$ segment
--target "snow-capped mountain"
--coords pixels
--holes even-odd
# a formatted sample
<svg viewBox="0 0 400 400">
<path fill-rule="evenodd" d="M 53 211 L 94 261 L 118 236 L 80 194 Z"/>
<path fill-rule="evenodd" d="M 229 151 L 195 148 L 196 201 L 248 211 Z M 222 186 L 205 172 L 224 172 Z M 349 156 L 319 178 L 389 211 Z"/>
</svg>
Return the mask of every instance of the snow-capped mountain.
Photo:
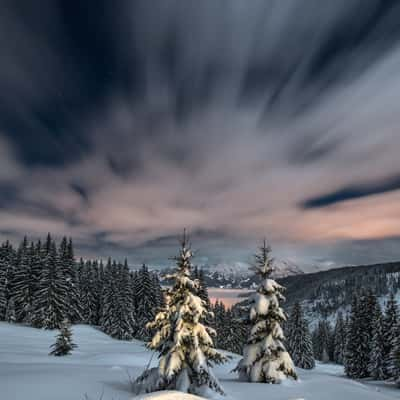
<svg viewBox="0 0 400 400">
<path fill-rule="evenodd" d="M 226 276 L 226 277 L 230 276 L 239 277 L 246 277 L 253 274 L 249 269 L 249 264 L 242 262 L 237 262 L 227 263 L 223 262 L 216 264 L 207 264 L 200 267 L 207 273 L 205 274 L 215 273 Z"/>
<path fill-rule="evenodd" d="M 291 261 L 287 260 L 275 260 L 275 264 L 274 262 L 275 267 L 273 273 L 272 272 L 272 277 L 276 279 L 294 275 L 300 275 L 305 273 L 299 266 Z"/>
<path fill-rule="evenodd" d="M 216 272 L 225 276 L 246 277 L 253 275 L 253 272 L 249 269 L 250 265 L 248 263 L 240 262 L 235 262 L 231 263 L 222 263 L 211 265 L 205 265 L 201 267 L 206 271 L 210 273 Z M 271 277 L 277 278 L 281 278 L 289 276 L 294 275 L 304 274 L 304 272 L 299 266 L 292 262 L 287 260 L 275 260 L 274 265 L 274 270 Z"/>
<path fill-rule="evenodd" d="M 250 288 L 256 283 L 257 279 L 250 267 L 249 263 L 241 262 L 220 262 L 222 263 L 199 265 L 198 268 L 204 272 L 205 281 L 209 287 L 226 288 Z M 292 262 L 287 260 L 275 260 L 275 269 L 272 274 L 272 278 L 279 279 L 295 275 L 302 275 L 305 273 L 299 266 Z M 167 283 L 165 276 L 171 273 L 171 268 L 158 270 L 157 271 L 162 282 Z"/>
</svg>

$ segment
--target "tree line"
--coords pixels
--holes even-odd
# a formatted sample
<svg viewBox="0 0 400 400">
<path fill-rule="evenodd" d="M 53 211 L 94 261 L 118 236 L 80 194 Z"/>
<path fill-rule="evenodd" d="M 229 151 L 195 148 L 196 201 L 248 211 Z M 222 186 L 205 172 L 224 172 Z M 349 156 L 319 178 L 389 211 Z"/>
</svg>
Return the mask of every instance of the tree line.
<svg viewBox="0 0 400 400">
<path fill-rule="evenodd" d="M 163 303 L 163 297 L 160 283 L 157 274 L 153 273 L 144 265 L 137 271 L 131 271 L 126 261 L 122 263 L 110 259 L 105 263 L 95 260 L 75 260 L 72 240 L 63 237 L 58 246 L 49 234 L 45 240 L 30 244 L 26 237 L 16 250 L 8 241 L 0 245 L 0 320 L 23 323 L 37 328 L 52 329 L 61 328 L 65 320 L 71 323 L 85 323 L 98 326 L 106 333 L 117 339 L 137 339 L 148 340 L 152 335 L 146 328 L 146 324 L 152 320 Z"/>
<path fill-rule="evenodd" d="M 150 323 L 165 305 L 165 299 L 158 276 L 143 265 L 138 271 L 131 271 L 126 261 L 122 263 L 110 259 L 105 263 L 95 260 L 75 260 L 73 242 L 64 237 L 58 245 L 49 234 L 45 240 L 30 244 L 26 237 L 16 249 L 7 241 L 0 246 L 0 320 L 23 323 L 39 328 L 49 329 L 62 328 L 66 323 L 85 323 L 98 326 L 106 333 L 115 338 L 128 340 L 134 338 L 149 341 L 155 332 Z M 281 316 L 281 323 L 284 327 L 286 339 L 276 339 L 284 344 L 296 367 L 309 369 L 315 366 L 314 358 L 323 362 L 333 362 L 344 365 L 346 374 L 352 378 L 370 377 L 377 380 L 400 380 L 400 319 L 398 307 L 392 291 L 383 311 L 374 292 L 368 288 L 354 294 L 350 312 L 345 316 L 339 311 L 333 328 L 327 320 L 320 320 L 311 334 L 300 302 L 296 302 L 292 308 L 288 322 Z M 218 300 L 213 306 L 209 298 L 205 277 L 201 269 L 194 267 L 190 269 L 190 277 L 196 284 L 193 292 L 202 300 L 207 311 L 207 316 L 204 321 L 216 334 L 213 339 L 215 347 L 242 355 L 251 334 L 253 322 L 249 319 L 249 305 L 240 304 L 230 309 Z M 260 292 L 265 297 L 272 296 L 261 287 Z M 274 296 L 281 298 L 278 285 Z M 257 310 L 259 318 L 263 317 L 263 311 Z"/>
<path fill-rule="evenodd" d="M 344 318 L 342 312 L 338 313 L 334 327 L 326 320 L 320 320 L 313 334 L 313 348 L 316 359 L 326 362 L 330 361 L 344 365 L 346 375 L 353 379 L 370 378 L 377 380 L 388 380 L 397 381 L 400 385 L 400 318 L 398 306 L 393 293 L 390 293 L 383 310 L 376 295 L 370 290 L 362 290 L 353 296 L 350 312 Z"/>
</svg>

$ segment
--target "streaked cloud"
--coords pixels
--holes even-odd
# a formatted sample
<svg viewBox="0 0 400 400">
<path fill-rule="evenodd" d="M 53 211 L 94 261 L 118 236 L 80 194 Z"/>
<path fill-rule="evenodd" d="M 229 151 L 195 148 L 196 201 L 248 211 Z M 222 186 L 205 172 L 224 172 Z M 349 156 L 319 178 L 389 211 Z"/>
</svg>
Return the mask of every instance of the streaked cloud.
<svg viewBox="0 0 400 400">
<path fill-rule="evenodd" d="M 205 262 L 246 260 L 259 237 L 267 236 L 279 255 L 303 264 L 319 263 L 327 265 L 381 260 L 385 241 L 391 245 L 400 235 L 399 184 L 400 62 L 400 5 L 396 2 L 341 0 L 327 4 L 312 0 L 305 4 L 291 1 L 164 1 L 155 6 L 143 0 L 78 6 L 56 1 L 44 1 L 40 14 L 34 6 L 18 7 L 6 0 L 0 22 L 0 36 L 8 40 L 2 43 L 0 73 L 0 209 L 2 237 L 19 237 L 26 232 L 41 236 L 50 231 L 74 236 L 83 254 L 127 255 L 136 262 L 144 260 L 159 264 L 174 252 L 174 240 L 187 226 Z M 358 244 L 368 242 L 369 249 L 376 242 L 377 254 Z M 394 250 L 387 251 L 388 257 L 400 257 Z"/>
</svg>

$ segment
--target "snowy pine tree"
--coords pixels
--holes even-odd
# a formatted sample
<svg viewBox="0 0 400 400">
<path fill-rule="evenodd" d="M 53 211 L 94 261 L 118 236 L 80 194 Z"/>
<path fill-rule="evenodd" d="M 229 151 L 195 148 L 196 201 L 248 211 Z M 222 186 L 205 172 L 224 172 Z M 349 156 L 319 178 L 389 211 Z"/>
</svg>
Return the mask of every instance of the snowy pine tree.
<svg viewBox="0 0 400 400">
<path fill-rule="evenodd" d="M 310 332 L 309 331 L 308 324 L 304 317 L 300 303 L 296 302 L 292 309 L 290 317 L 290 326 L 288 334 L 287 347 L 295 366 L 305 369 L 311 369 L 315 367 L 315 362 L 313 352 L 313 346 Z"/>
<path fill-rule="evenodd" d="M 169 277 L 174 281 L 173 288 L 167 291 L 165 307 L 158 313 L 153 322 L 149 323 L 149 328 L 157 331 L 148 345 L 150 349 L 159 352 L 160 361 L 158 367 L 144 372 L 136 381 L 138 391 L 175 390 L 200 394 L 207 388 L 223 394 L 223 389 L 214 375 L 211 368 L 212 363 L 221 363 L 225 361 L 225 357 L 214 348 L 211 336 L 215 331 L 202 323 L 207 316 L 206 303 L 197 296 L 198 282 L 191 279 L 192 268 L 191 263 L 192 254 L 185 234 L 184 234 L 179 255 L 176 259 L 177 265 L 176 272 Z"/>
<path fill-rule="evenodd" d="M 97 299 L 95 291 L 95 278 L 94 269 L 90 260 L 86 261 L 86 263 L 82 260 L 80 260 L 79 265 L 79 284 L 80 290 L 79 303 L 82 308 L 82 321 L 88 324 L 96 324 L 97 320 L 97 311 L 98 313 Z"/>
<path fill-rule="evenodd" d="M 129 269 L 126 261 L 124 265 L 118 265 L 117 298 L 117 306 L 115 311 L 116 315 L 116 320 L 111 335 L 116 338 L 119 339 L 129 340 L 133 338 L 135 325 L 133 302 L 129 274 Z"/>
<path fill-rule="evenodd" d="M 117 311 L 118 305 L 118 272 L 116 263 L 111 261 L 111 259 L 109 259 L 105 268 L 104 275 L 104 279 L 103 300 L 102 298 L 103 307 L 101 321 L 101 327 L 104 332 L 112 336 L 115 335 L 118 330 L 118 315 Z"/>
<path fill-rule="evenodd" d="M 345 359 L 345 371 L 348 376 L 352 378 L 363 378 L 369 376 L 369 366 L 370 362 L 369 358 L 370 354 L 372 317 L 373 314 L 370 309 L 370 299 L 366 292 L 361 292 L 360 294 L 356 294 L 353 298 L 348 331 L 348 335 L 346 340 Z"/>
<path fill-rule="evenodd" d="M 1 246 L 0 249 L 0 320 L 5 320 L 5 318 L 7 307 L 7 272 L 9 267 L 5 252 L 4 246 Z"/>
<path fill-rule="evenodd" d="M 35 284 L 32 272 L 31 265 L 33 254 L 31 256 L 29 249 L 27 238 L 25 237 L 18 250 L 17 255 L 17 265 L 16 265 L 13 283 L 13 299 L 15 303 L 16 322 L 30 322 L 32 314 L 33 292 L 33 288 Z"/>
<path fill-rule="evenodd" d="M 225 349 L 225 338 L 223 334 L 225 320 L 225 316 L 226 310 L 224 304 L 217 299 L 215 303 L 211 308 L 212 312 L 211 325 L 216 332 L 216 336 L 214 340 L 215 346 L 222 349 Z"/>
<path fill-rule="evenodd" d="M 5 317 L 5 321 L 8 322 L 12 323 L 16 322 L 16 314 L 14 298 L 12 297 L 11 297 L 8 302 Z"/>
<path fill-rule="evenodd" d="M 50 329 L 54 329 L 60 327 L 64 319 L 68 317 L 69 313 L 68 292 L 68 287 L 60 263 L 55 243 L 48 238 L 44 251 L 44 262 L 40 276 L 39 289 L 35 300 L 33 318 L 35 326 Z"/>
<path fill-rule="evenodd" d="M 9 304 L 8 304 L 10 300 L 13 296 L 13 287 L 15 271 L 15 267 L 14 266 L 16 262 L 16 253 L 9 241 L 7 241 L 1 246 L 3 262 L 3 266 L 5 273 L 5 294 L 6 304 L 5 313 L 7 313 L 10 308 Z M 13 303 L 12 308 L 15 318 L 15 307 Z"/>
<path fill-rule="evenodd" d="M 236 316 L 232 309 L 227 309 L 224 313 L 222 321 L 222 328 L 220 332 L 217 332 L 217 337 L 219 337 L 222 341 L 223 346 L 221 346 L 222 349 L 238 354 L 242 354 L 247 331 L 241 318 L 237 314 Z"/>
<path fill-rule="evenodd" d="M 346 339 L 346 329 L 344 320 L 342 312 L 339 312 L 337 316 L 334 330 L 333 335 L 334 346 L 333 359 L 334 363 L 343 364 L 344 360 L 344 356 Z"/>
<path fill-rule="evenodd" d="M 243 358 L 239 363 L 235 370 L 239 372 L 239 379 L 252 382 L 279 383 L 288 377 L 297 378 L 293 362 L 283 343 L 285 339 L 281 326 L 286 320 L 286 316 L 279 304 L 284 298 L 282 294 L 284 288 L 269 277 L 273 269 L 273 260 L 270 255 L 271 250 L 264 240 L 263 244 L 260 248 L 260 252 L 255 257 L 255 262 L 252 268 L 259 277 L 261 281 L 256 293 L 250 300 L 250 309 L 249 320 L 253 326 L 243 352 Z"/>
<path fill-rule="evenodd" d="M 96 288 L 95 292 L 96 292 L 97 299 L 96 304 L 97 302 L 96 319 L 96 325 L 100 325 L 101 321 L 103 306 L 104 308 L 103 299 L 103 294 L 105 281 L 104 280 L 104 266 L 102 260 L 100 260 L 100 262 L 98 266 L 96 277 Z M 130 283 L 132 288 L 133 288 L 132 284 L 132 280 Z M 132 300 L 134 303 L 134 296 L 133 294 L 133 300 Z"/>
<path fill-rule="evenodd" d="M 392 347 L 390 352 L 388 364 L 388 371 L 391 378 L 396 381 L 400 387 L 400 322 L 399 320 L 395 329 L 395 335 L 392 343 Z"/>
<path fill-rule="evenodd" d="M 64 356 L 69 354 L 73 349 L 77 347 L 72 341 L 72 332 L 69 324 L 67 320 L 64 320 L 61 325 L 59 334 L 56 338 L 56 342 L 50 347 L 54 349 L 50 353 L 50 355 L 59 356 Z"/>
<path fill-rule="evenodd" d="M 60 267 L 65 280 L 68 292 L 68 296 L 67 300 L 69 305 L 68 307 L 69 313 L 69 320 L 73 322 L 78 322 L 83 320 L 81 304 L 80 303 L 79 289 L 77 280 L 76 267 L 73 248 L 72 240 L 67 241 L 67 237 L 64 237 L 61 242 L 59 250 L 59 255 Z"/>
<path fill-rule="evenodd" d="M 198 280 L 199 284 L 198 296 L 203 300 L 204 300 L 209 308 L 210 305 L 210 301 L 208 293 L 208 290 L 203 269 L 199 270 L 197 266 L 195 266 L 193 274 L 193 278 Z"/>
<path fill-rule="evenodd" d="M 155 308 L 156 312 L 157 313 L 164 305 L 164 297 L 159 278 L 157 274 L 153 272 L 152 277 L 152 283 L 154 291 Z M 134 306 L 132 303 L 132 307 Z M 133 301 L 133 296 L 132 299 Z"/>
<path fill-rule="evenodd" d="M 381 380 L 385 379 L 385 364 L 383 356 L 384 347 L 383 322 L 383 318 L 381 310 L 379 304 L 376 304 L 376 306 L 373 318 L 373 324 L 372 337 L 368 369 L 370 376 L 375 380 Z"/>
<path fill-rule="evenodd" d="M 144 263 L 138 274 L 138 283 L 136 295 L 137 302 L 136 309 L 137 331 L 135 336 L 139 339 L 144 340 L 149 340 L 152 334 L 147 325 L 150 322 L 154 320 L 158 306 L 159 306 L 157 296 L 154 295 L 156 289 L 154 286 L 154 280 L 146 265 Z"/>
<path fill-rule="evenodd" d="M 383 329 L 384 341 L 383 356 L 385 365 L 384 369 L 385 373 L 385 378 L 394 378 L 393 374 L 392 365 L 392 359 L 391 355 L 393 344 L 395 341 L 397 332 L 397 324 L 399 323 L 400 319 L 398 314 L 397 305 L 393 292 L 391 292 L 388 299 L 385 310 L 385 314 L 383 320 Z"/>
</svg>

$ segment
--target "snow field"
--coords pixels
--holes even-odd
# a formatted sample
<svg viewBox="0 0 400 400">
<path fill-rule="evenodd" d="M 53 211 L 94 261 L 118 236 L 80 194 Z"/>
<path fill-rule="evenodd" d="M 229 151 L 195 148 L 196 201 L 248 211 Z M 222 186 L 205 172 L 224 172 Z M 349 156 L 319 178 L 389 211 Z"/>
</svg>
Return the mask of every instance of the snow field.
<svg viewBox="0 0 400 400">
<path fill-rule="evenodd" d="M 198 397 L 177 392 L 162 392 L 134 397 L 131 392 L 128 374 L 135 378 L 145 369 L 152 355 L 139 341 L 119 341 L 111 338 L 94 328 L 84 325 L 73 326 L 73 340 L 79 346 L 71 355 L 60 357 L 49 356 L 50 346 L 54 342 L 57 331 L 48 331 L 0 322 L 0 400 L 85 400 L 85 395 L 88 400 L 145 400 L 194 400 Z M 257 384 L 238 382 L 235 374 L 230 373 L 240 357 L 234 355 L 231 362 L 213 369 L 227 393 L 225 400 L 387 400 L 400 398 L 400 390 L 381 383 L 366 382 L 362 383 L 350 380 L 344 377 L 342 367 L 329 364 L 318 364 L 316 370 L 306 371 L 298 370 L 300 379 L 296 382 L 289 379 L 280 385 Z M 153 356 L 151 366 L 157 366 L 157 357 Z"/>
</svg>

